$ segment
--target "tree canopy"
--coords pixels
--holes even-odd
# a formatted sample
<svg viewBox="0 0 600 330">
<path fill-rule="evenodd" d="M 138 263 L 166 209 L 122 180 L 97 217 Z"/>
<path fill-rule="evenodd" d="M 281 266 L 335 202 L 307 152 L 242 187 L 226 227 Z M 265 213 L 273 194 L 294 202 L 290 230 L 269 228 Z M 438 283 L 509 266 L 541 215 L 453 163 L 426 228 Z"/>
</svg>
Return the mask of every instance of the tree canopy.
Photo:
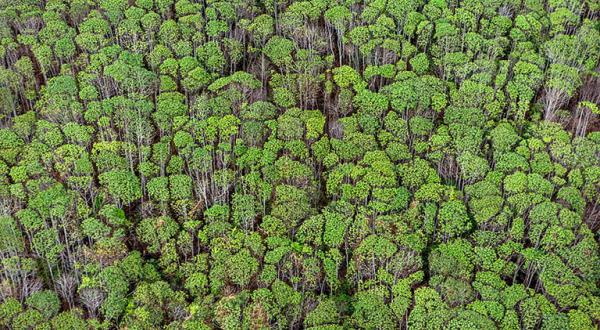
<svg viewBox="0 0 600 330">
<path fill-rule="evenodd" d="M 133 329 L 554 329 L 591 330 L 600 328 L 600 6 L 597 0 L 468 0 L 330 0 L 224 1 L 212 0 L 0 0 L 0 329 Z"/>
</svg>

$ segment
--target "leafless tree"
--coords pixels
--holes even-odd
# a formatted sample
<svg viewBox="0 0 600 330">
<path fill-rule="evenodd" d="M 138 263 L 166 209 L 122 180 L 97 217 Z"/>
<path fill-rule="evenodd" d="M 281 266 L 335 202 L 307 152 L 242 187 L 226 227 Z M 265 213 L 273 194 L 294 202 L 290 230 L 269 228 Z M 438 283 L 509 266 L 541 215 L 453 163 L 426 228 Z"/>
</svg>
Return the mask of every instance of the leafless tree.
<svg viewBox="0 0 600 330">
<path fill-rule="evenodd" d="M 22 297 L 25 298 L 38 291 L 42 290 L 43 286 L 42 282 L 36 277 L 28 277 L 23 281 L 22 292 Z"/>
<path fill-rule="evenodd" d="M 74 305 L 74 298 L 75 294 L 79 281 L 76 275 L 71 273 L 63 273 L 57 280 L 55 284 L 56 290 L 59 295 L 66 301 L 71 309 Z"/>
<path fill-rule="evenodd" d="M 544 120 L 551 121 L 555 118 L 556 112 L 568 99 L 568 95 L 564 90 L 557 88 L 551 88 L 547 87 L 544 91 L 543 101 L 544 109 Z"/>
<path fill-rule="evenodd" d="M 591 107 L 586 103 L 597 104 L 600 102 L 600 79 L 596 76 L 591 76 L 586 78 L 579 92 L 579 101 L 573 117 L 572 125 L 575 136 L 585 136 L 587 132 L 589 124 L 593 121 L 593 115 Z M 600 67 L 595 71 L 600 72 Z"/>
<path fill-rule="evenodd" d="M 86 288 L 79 291 L 79 298 L 81 302 L 87 309 L 90 317 L 95 318 L 98 309 L 106 298 L 106 294 L 102 290 L 98 288 Z"/>
</svg>

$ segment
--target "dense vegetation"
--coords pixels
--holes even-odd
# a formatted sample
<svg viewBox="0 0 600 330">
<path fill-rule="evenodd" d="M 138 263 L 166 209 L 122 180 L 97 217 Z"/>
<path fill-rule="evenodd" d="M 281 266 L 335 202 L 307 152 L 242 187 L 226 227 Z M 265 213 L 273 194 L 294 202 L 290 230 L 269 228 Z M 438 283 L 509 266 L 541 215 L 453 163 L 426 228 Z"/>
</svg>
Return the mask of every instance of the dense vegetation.
<svg viewBox="0 0 600 330">
<path fill-rule="evenodd" d="M 0 0 L 0 329 L 396 329 L 597 329 L 600 322 L 600 76 L 600 3 L 596 0 L 272 0 Z"/>
</svg>

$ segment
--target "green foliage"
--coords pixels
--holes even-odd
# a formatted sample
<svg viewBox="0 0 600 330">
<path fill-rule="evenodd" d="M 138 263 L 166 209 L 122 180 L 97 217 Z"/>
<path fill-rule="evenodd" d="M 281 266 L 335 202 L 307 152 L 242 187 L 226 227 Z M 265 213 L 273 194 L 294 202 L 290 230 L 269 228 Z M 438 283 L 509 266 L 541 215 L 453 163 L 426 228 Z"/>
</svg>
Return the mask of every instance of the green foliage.
<svg viewBox="0 0 600 330">
<path fill-rule="evenodd" d="M 133 202 L 142 197 L 139 180 L 135 174 L 127 171 L 111 171 L 99 175 L 99 182 L 106 188 L 109 195 L 116 200 L 122 203 L 127 204 Z"/>
<path fill-rule="evenodd" d="M 352 304 L 354 311 L 352 315 L 352 321 L 360 328 L 372 329 L 377 328 L 393 328 L 396 322 L 393 314 L 389 307 L 384 302 L 385 297 L 380 290 L 372 289 L 365 292 L 358 292 L 355 297 L 356 301 Z"/>
<path fill-rule="evenodd" d="M 231 282 L 241 287 L 244 287 L 248 285 L 251 278 L 255 275 L 258 270 L 259 265 L 255 258 L 251 256 L 248 250 L 244 249 L 229 258 L 226 263 L 227 275 Z"/>
<path fill-rule="evenodd" d="M 27 307 L 34 309 L 38 311 L 42 314 L 44 318 L 48 320 L 54 316 L 59 312 L 60 308 L 60 301 L 58 295 L 54 292 L 49 290 L 45 290 L 34 293 L 27 298 L 26 302 Z"/>
<path fill-rule="evenodd" d="M 9 298 L 3 302 L 0 306 L 0 321 L 3 327 L 9 327 L 13 318 L 22 312 L 22 307 L 19 301 L 14 298 Z"/>
<path fill-rule="evenodd" d="M 442 300 L 437 292 L 430 288 L 426 287 L 415 290 L 415 305 L 408 318 L 408 323 L 411 328 L 420 329 L 441 329 L 445 328 L 447 322 L 450 318 L 450 312 L 446 304 Z"/>
<path fill-rule="evenodd" d="M 272 36 L 269 40 L 264 46 L 263 51 L 268 58 L 277 66 L 284 66 L 292 64 L 292 53 L 295 47 L 294 42 L 286 38 L 278 36 Z"/>
<path fill-rule="evenodd" d="M 460 201 L 456 200 L 445 202 L 439 210 L 440 235 L 444 241 L 450 238 L 459 236 L 471 230 L 473 226 L 469 217 L 466 206 Z"/>
<path fill-rule="evenodd" d="M 143 219 L 137 227 L 137 233 L 139 236 L 141 241 L 148 245 L 148 251 L 152 253 L 157 253 L 161 246 L 165 244 L 177 234 L 179 226 L 174 220 L 169 217 L 163 216 L 162 217 Z"/>
<path fill-rule="evenodd" d="M 5 329 L 460 329 L 596 329 L 600 323 L 600 254 L 598 246 L 600 183 L 600 135 L 598 125 L 599 4 L 592 0 L 508 1 L 366 1 L 30 0 L 0 3 L 0 328 Z"/>
<path fill-rule="evenodd" d="M 189 176 L 185 175 L 174 175 L 169 177 L 169 181 L 170 195 L 172 199 L 176 200 L 183 199 L 187 199 L 192 197 L 192 180 Z"/>
</svg>

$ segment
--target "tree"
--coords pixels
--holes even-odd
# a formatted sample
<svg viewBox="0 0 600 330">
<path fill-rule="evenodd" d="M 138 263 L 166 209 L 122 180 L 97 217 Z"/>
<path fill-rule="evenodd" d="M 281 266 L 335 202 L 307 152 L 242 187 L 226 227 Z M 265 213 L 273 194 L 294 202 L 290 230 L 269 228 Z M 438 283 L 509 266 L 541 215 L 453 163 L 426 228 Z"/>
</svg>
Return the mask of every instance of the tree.
<svg viewBox="0 0 600 330">
<path fill-rule="evenodd" d="M 71 311 L 61 313 L 52 319 L 52 324 L 53 328 L 60 328 L 68 330 L 74 330 L 83 328 L 87 326 L 86 321 L 82 318 L 83 314 L 80 310 L 75 309 Z"/>
<path fill-rule="evenodd" d="M 101 174 L 99 177 L 100 182 L 105 188 L 110 196 L 116 200 L 119 204 L 129 204 L 141 198 L 142 196 L 139 179 L 136 175 L 126 171 L 111 171 Z"/>
<path fill-rule="evenodd" d="M 394 317 L 392 311 L 385 305 L 384 300 L 386 297 L 382 295 L 381 290 L 373 289 L 365 292 L 360 292 L 356 294 L 356 301 L 353 305 L 354 309 L 352 316 L 353 321 L 359 328 L 393 328 L 397 321 Z"/>
<path fill-rule="evenodd" d="M 465 206 L 461 201 L 453 200 L 443 204 L 439 210 L 439 223 L 440 225 L 439 234 L 442 240 L 446 241 L 451 238 L 459 236 L 471 230 L 473 227 Z"/>
<path fill-rule="evenodd" d="M 258 270 L 259 265 L 255 258 L 251 256 L 248 250 L 244 249 L 229 258 L 226 263 L 226 268 L 228 271 L 227 277 L 235 284 L 241 287 L 245 287 L 249 285 L 251 278 L 255 275 Z"/>
<path fill-rule="evenodd" d="M 330 325 L 334 325 L 339 323 L 339 312 L 336 303 L 333 299 L 325 299 L 320 301 L 316 308 L 309 312 L 305 320 L 304 321 L 304 325 L 308 327 L 321 326 Z"/>
<path fill-rule="evenodd" d="M 143 219 L 137 227 L 138 236 L 139 234 L 141 241 L 148 245 L 147 249 L 151 253 L 158 253 L 161 247 L 175 237 L 179 229 L 179 225 L 174 220 L 167 216 L 162 216 L 162 217 Z"/>
<path fill-rule="evenodd" d="M 473 275 L 474 265 L 470 262 L 473 252 L 469 242 L 459 239 L 441 245 L 429 255 L 429 262 L 431 278 L 430 282 L 441 294 L 447 304 L 452 307 L 459 305 L 464 305 L 473 300 L 474 293 L 470 283 Z"/>
<path fill-rule="evenodd" d="M 276 199 L 271 212 L 271 215 L 280 219 L 285 222 L 286 227 L 290 229 L 295 228 L 299 222 L 308 216 L 311 211 L 308 196 L 305 191 L 289 185 L 280 185 L 275 188 Z"/>
<path fill-rule="evenodd" d="M 264 46 L 263 51 L 268 58 L 276 65 L 280 67 L 284 67 L 292 64 L 292 53 L 295 48 L 294 42 L 286 38 L 278 36 L 272 36 L 269 40 Z"/>
<path fill-rule="evenodd" d="M 420 288 L 415 291 L 415 306 L 413 310 L 409 315 L 408 320 L 410 326 L 419 329 L 441 329 L 445 327 L 445 323 L 448 321 L 450 312 L 447 306 L 442 300 L 437 292 L 429 287 Z"/>
<path fill-rule="evenodd" d="M 58 313 L 60 309 L 60 301 L 57 295 L 53 291 L 45 290 L 34 293 L 26 299 L 26 305 L 30 308 L 32 308 L 40 312 L 46 320 L 50 319 Z"/>
</svg>

